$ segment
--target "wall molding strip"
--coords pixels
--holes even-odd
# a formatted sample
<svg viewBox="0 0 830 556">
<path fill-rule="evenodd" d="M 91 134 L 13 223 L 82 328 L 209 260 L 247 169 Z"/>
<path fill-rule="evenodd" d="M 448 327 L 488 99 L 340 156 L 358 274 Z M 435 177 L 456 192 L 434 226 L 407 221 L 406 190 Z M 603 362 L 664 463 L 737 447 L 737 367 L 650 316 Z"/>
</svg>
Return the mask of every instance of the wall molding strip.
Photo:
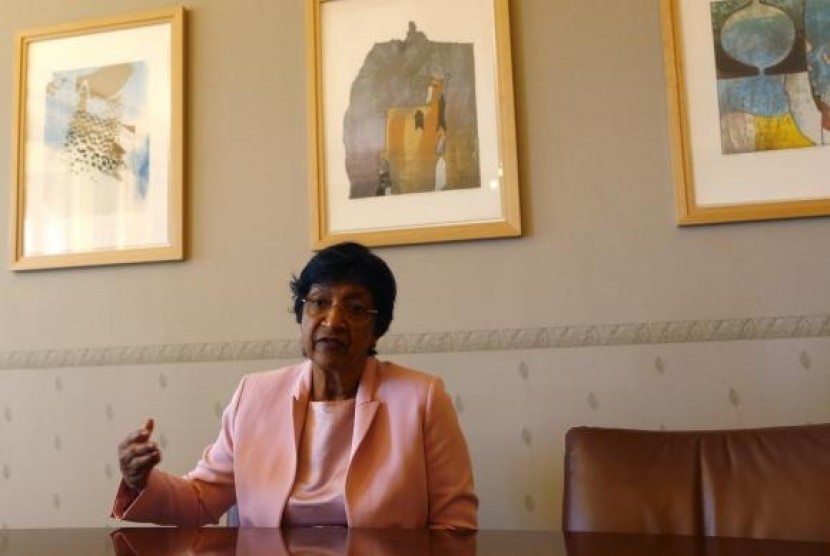
<svg viewBox="0 0 830 556">
<path fill-rule="evenodd" d="M 810 315 L 806 316 L 771 317 L 641 323 L 574 325 L 530 328 L 399 334 L 387 335 L 379 341 L 378 350 L 381 354 L 441 353 L 638 345 L 822 337 L 830 337 L 830 315 Z M 170 364 L 231 361 L 297 359 L 302 355 L 299 339 L 287 340 L 264 340 L 77 348 L 10 351 L 0 353 L 0 370 L 20 369 Z"/>
</svg>

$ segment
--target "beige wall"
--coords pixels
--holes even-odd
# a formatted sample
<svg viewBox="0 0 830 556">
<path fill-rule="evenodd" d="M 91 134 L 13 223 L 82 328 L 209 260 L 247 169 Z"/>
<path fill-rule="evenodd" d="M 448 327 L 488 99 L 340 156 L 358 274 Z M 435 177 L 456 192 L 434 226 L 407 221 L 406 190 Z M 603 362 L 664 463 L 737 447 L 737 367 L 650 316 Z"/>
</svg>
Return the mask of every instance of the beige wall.
<svg viewBox="0 0 830 556">
<path fill-rule="evenodd" d="M 558 528 L 563 434 L 570 425 L 583 424 L 671 428 L 745 426 L 830 421 L 830 296 L 826 295 L 830 220 L 816 219 L 679 229 L 674 223 L 658 9 L 656 0 L 514 0 L 512 5 L 517 122 L 526 238 L 381 249 L 400 281 L 398 313 L 382 355 L 442 375 L 453 395 L 471 446 L 480 487 L 482 526 Z M 23 273 L 0 271 L 0 527 L 87 526 L 104 525 L 117 475 L 115 445 L 122 435 L 150 415 L 157 417 L 167 470 L 185 472 L 217 430 L 218 414 L 241 374 L 296 359 L 296 326 L 287 314 L 287 280 L 309 256 L 303 15 L 302 0 L 191 1 L 188 6 L 188 158 L 191 253 L 187 262 Z M 0 221 L 7 223 L 11 144 L 12 40 L 16 29 L 161 7 L 154 1 L 1 0 L 0 11 L 0 99 Z M 9 259 L 7 242 L 0 242 L 0 260 Z"/>
</svg>

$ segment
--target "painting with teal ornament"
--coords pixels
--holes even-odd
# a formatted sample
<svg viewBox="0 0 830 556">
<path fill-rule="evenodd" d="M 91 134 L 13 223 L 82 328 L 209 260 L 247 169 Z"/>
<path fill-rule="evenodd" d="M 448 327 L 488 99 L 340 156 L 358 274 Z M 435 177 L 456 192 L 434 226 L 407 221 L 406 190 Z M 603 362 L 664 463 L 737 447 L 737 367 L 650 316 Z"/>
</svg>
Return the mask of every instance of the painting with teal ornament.
<svg viewBox="0 0 830 556">
<path fill-rule="evenodd" d="M 830 0 L 719 0 L 710 3 L 717 84 L 722 154 L 732 154 L 773 150 L 820 147 L 830 144 Z"/>
</svg>

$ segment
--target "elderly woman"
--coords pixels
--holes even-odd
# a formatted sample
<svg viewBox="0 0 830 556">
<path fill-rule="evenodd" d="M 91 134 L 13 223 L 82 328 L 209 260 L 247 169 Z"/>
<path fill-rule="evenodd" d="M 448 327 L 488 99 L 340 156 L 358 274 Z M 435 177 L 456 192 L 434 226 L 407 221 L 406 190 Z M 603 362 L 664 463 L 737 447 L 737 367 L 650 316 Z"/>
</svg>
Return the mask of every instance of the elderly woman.
<svg viewBox="0 0 830 556">
<path fill-rule="evenodd" d="M 396 290 L 394 275 L 381 259 L 357 243 L 343 243 L 319 251 L 290 284 L 306 360 L 296 365 L 244 377 L 224 413 L 217 440 L 207 448 L 194 470 L 180 478 L 154 468 L 161 458 L 157 445 L 151 441 L 152 420 L 123 440 L 118 450 L 122 479 L 113 508 L 113 516 L 128 520 L 180 525 L 215 524 L 230 506 L 237 503 L 241 527 L 326 526 L 476 529 L 478 505 L 468 451 L 454 409 L 440 379 L 375 358 L 375 346 L 392 321 Z"/>
</svg>

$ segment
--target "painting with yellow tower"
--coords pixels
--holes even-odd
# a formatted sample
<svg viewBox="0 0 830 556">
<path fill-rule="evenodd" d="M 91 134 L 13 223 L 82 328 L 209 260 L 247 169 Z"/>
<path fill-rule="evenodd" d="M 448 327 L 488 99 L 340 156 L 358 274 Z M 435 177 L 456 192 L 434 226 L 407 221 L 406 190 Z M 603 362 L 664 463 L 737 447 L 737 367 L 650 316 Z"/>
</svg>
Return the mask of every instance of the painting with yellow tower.
<svg viewBox="0 0 830 556">
<path fill-rule="evenodd" d="M 432 41 L 412 20 L 403 31 L 404 37 L 375 43 L 366 55 L 362 65 L 351 86 L 349 104 L 344 119 L 345 164 L 350 186 L 350 198 L 434 192 L 481 187 L 479 156 L 473 44 Z"/>
</svg>

